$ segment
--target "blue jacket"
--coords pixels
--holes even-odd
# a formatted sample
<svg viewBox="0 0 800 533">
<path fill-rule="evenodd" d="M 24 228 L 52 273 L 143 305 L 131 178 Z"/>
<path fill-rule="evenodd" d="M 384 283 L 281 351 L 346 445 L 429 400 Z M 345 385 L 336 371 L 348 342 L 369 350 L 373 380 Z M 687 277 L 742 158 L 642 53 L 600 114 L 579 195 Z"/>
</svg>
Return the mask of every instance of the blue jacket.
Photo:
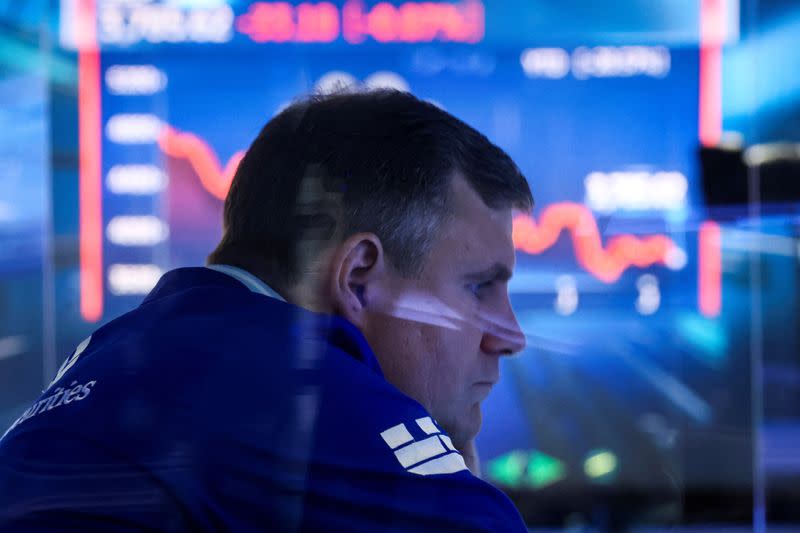
<svg viewBox="0 0 800 533">
<path fill-rule="evenodd" d="M 362 334 L 345 319 L 312 313 L 267 295 L 247 280 L 207 268 L 183 268 L 167 273 L 139 307 L 100 328 L 69 357 L 52 383 L 0 440 L 0 531 L 248 531 L 525 531 L 522 521 L 511 501 L 495 488 L 472 475 L 446 436 L 422 406 L 388 383 Z"/>
</svg>

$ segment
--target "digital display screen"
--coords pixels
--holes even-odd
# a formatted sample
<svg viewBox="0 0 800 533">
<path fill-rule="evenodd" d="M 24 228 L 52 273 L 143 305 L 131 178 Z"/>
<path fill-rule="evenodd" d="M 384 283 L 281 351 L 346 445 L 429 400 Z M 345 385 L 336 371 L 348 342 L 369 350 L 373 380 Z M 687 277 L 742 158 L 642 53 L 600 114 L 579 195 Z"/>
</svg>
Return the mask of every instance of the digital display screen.
<svg viewBox="0 0 800 533">
<path fill-rule="evenodd" d="M 687 487 L 749 487 L 752 481 L 751 338 L 747 305 L 751 280 L 746 261 L 723 245 L 738 229 L 724 227 L 703 210 L 697 154 L 702 108 L 703 57 L 696 41 L 680 37 L 698 24 L 696 17 L 636 35 L 640 42 L 603 41 L 601 33 L 547 33 L 533 6 L 513 5 L 520 18 L 543 29 L 526 36 L 502 8 L 480 2 L 347 2 L 100 2 L 95 14 L 97 51 L 82 54 L 83 84 L 81 113 L 98 112 L 99 130 L 83 130 L 97 166 L 96 188 L 82 177 L 81 226 L 95 229 L 81 235 L 80 311 L 87 324 L 110 319 L 136 306 L 166 270 L 201 264 L 220 239 L 223 201 L 239 159 L 266 121 L 299 96 L 348 86 L 395 87 L 432 102 L 478 129 L 511 155 L 529 181 L 537 204 L 532 214 L 514 219 L 517 270 L 510 286 L 513 305 L 529 343 L 522 355 L 502 360 L 503 378 L 484 405 L 484 427 L 477 441 L 487 479 L 505 488 L 526 493 L 608 486 L 679 493 Z M 795 270 L 780 277 L 794 288 Z"/>
</svg>

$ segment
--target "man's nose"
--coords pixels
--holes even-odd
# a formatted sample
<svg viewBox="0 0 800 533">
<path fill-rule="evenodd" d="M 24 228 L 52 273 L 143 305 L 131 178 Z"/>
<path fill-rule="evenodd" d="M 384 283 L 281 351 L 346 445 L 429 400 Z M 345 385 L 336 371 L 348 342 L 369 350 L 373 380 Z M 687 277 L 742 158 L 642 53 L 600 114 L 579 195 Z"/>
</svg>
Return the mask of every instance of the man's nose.
<svg viewBox="0 0 800 533">
<path fill-rule="evenodd" d="M 526 338 L 522 331 L 509 302 L 507 302 L 504 309 L 501 313 L 484 315 L 484 331 L 481 343 L 481 348 L 484 353 L 501 356 L 506 355 L 512 355 L 522 351 L 526 345 Z"/>
</svg>

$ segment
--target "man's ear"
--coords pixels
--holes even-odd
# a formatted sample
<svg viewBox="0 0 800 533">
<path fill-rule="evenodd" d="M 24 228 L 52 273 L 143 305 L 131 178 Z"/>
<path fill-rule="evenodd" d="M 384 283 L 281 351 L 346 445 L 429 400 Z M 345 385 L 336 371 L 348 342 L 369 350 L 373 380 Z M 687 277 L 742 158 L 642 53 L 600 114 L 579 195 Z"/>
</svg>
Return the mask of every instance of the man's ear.
<svg viewBox="0 0 800 533">
<path fill-rule="evenodd" d="M 363 326 L 365 312 L 377 295 L 377 282 L 386 275 L 384 253 L 380 239 L 374 233 L 358 233 L 352 235 L 339 245 L 334 253 L 331 261 L 330 294 L 333 311 L 358 326 Z"/>
</svg>

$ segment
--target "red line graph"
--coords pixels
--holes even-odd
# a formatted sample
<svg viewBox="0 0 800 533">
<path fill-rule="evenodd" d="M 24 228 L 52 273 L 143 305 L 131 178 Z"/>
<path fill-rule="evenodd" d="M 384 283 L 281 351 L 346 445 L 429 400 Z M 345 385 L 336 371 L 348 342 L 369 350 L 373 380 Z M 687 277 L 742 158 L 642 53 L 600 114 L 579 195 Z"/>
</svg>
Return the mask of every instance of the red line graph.
<svg viewBox="0 0 800 533">
<path fill-rule="evenodd" d="M 672 240 L 664 235 L 655 235 L 642 238 L 631 235 L 621 235 L 610 239 L 604 249 L 596 221 L 590 210 L 581 204 L 566 202 L 549 205 L 543 210 L 537 223 L 533 218 L 524 215 L 516 217 L 513 224 L 513 240 L 516 248 L 530 254 L 540 254 L 555 244 L 563 230 L 569 231 L 572 239 L 577 261 L 583 268 L 602 281 L 609 283 L 616 281 L 626 269 L 632 266 L 647 267 L 656 264 L 665 264 L 670 254 L 676 246 Z"/>
<path fill-rule="evenodd" d="M 86 321 L 98 321 L 103 315 L 103 265 L 101 161 L 102 155 L 101 94 L 100 60 L 96 32 L 96 0 L 79 0 L 79 15 L 76 19 L 76 35 L 82 36 L 79 46 L 79 125 L 80 161 L 79 165 L 80 227 L 80 312 Z M 672 243 L 666 236 L 658 235 L 642 239 L 631 236 L 616 237 L 603 249 L 595 222 L 590 225 L 563 204 L 553 205 L 556 222 L 573 222 L 571 229 L 578 261 L 589 271 L 610 280 L 616 279 L 629 266 L 642 266 L 664 261 Z M 725 3 L 721 0 L 702 0 L 700 4 L 701 30 L 700 40 L 699 137 L 703 145 L 716 144 L 721 133 L 721 69 L 722 43 L 725 37 Z M 188 159 L 205 189 L 218 198 L 223 200 L 244 152 L 236 152 L 222 169 L 215 154 L 205 142 L 193 135 L 165 127 L 159 141 L 160 148 L 169 156 Z M 699 240 L 698 296 L 700 311 L 707 316 L 717 316 L 721 308 L 720 226 L 710 222 L 703 226 Z M 531 219 L 519 218 L 514 223 L 514 240 L 518 249 L 532 253 L 538 253 L 554 243 L 564 225 L 550 226 L 543 212 L 539 226 Z"/>
<path fill-rule="evenodd" d="M 539 254 L 552 247 L 564 231 L 568 232 L 572 240 L 577 262 L 587 271 L 605 283 L 614 283 L 630 267 L 644 268 L 658 264 L 666 265 L 672 253 L 678 252 L 678 247 L 668 236 L 661 234 L 643 237 L 626 234 L 613 237 L 604 246 L 595 218 L 585 205 L 569 202 L 550 204 L 543 209 L 537 220 L 527 215 L 517 216 L 513 223 L 513 240 L 516 249 L 529 254 Z M 202 139 L 194 134 L 182 132 L 165 125 L 158 142 L 160 147 L 169 156 L 187 160 L 197 175 L 202 186 L 215 197 L 224 200 L 236 170 L 245 152 L 239 150 L 222 168 L 214 150 Z M 701 229 L 699 240 L 699 257 L 701 261 L 699 276 L 699 309 L 705 316 L 717 316 L 720 311 L 719 236 L 707 222 Z"/>
<path fill-rule="evenodd" d="M 181 132 L 169 126 L 165 125 L 158 140 L 159 147 L 166 154 L 172 157 L 186 159 L 194 169 L 203 187 L 214 196 L 221 200 L 225 199 L 236 170 L 245 152 L 239 150 L 229 159 L 224 168 L 222 168 L 214 151 L 206 142 L 195 135 L 190 133 Z"/>
</svg>

